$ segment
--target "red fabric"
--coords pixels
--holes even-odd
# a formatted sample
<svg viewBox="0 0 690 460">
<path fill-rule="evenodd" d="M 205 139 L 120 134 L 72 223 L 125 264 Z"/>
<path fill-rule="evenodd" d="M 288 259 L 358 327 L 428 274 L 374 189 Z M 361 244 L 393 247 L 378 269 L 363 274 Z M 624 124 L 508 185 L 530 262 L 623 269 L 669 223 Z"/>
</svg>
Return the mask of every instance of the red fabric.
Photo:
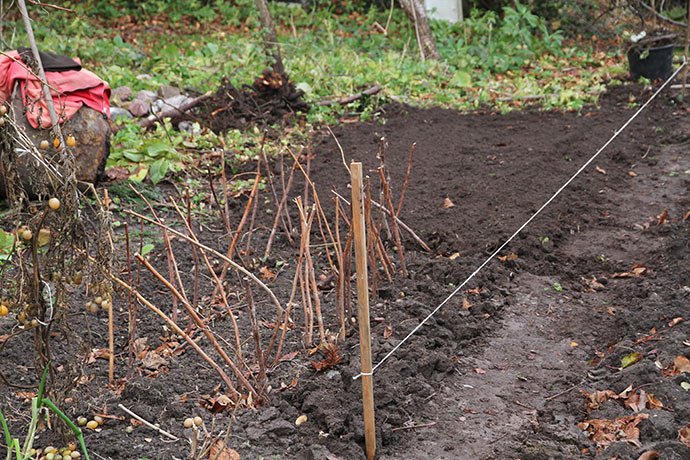
<svg viewBox="0 0 690 460">
<path fill-rule="evenodd" d="M 60 124 L 70 118 L 84 105 L 85 105 L 110 117 L 110 108 L 109 103 L 110 89 L 107 83 L 88 70 L 83 69 L 79 71 L 53 72 L 46 72 L 46 77 L 53 99 Z M 41 83 L 19 60 L 19 53 L 15 50 L 0 56 L 0 104 L 4 103 L 10 99 L 15 83 L 20 83 L 23 104 L 26 106 L 27 118 L 33 128 L 48 128 L 52 125 L 43 94 Z"/>
</svg>

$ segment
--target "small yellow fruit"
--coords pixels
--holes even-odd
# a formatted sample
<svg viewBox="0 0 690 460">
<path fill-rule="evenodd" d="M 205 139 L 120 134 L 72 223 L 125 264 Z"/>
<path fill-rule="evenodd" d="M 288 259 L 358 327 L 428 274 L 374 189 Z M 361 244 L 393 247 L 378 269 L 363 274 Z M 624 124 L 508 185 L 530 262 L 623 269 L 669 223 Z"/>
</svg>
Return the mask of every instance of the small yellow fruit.
<svg viewBox="0 0 690 460">
<path fill-rule="evenodd" d="M 100 425 L 95 420 L 91 420 L 87 422 L 86 426 L 91 429 L 94 429 L 98 427 Z"/>
<path fill-rule="evenodd" d="M 48 203 L 50 208 L 54 210 L 57 210 L 60 206 L 60 201 L 58 198 L 54 197 L 50 199 Z"/>
<path fill-rule="evenodd" d="M 5 122 L 5 118 L 0 118 L 0 127 L 4 126 Z"/>
<path fill-rule="evenodd" d="M 66 142 L 67 146 L 72 147 L 74 147 L 76 144 L 76 139 L 71 135 L 69 135 L 66 140 Z"/>
<path fill-rule="evenodd" d="M 70 455 L 72 459 L 76 459 L 80 457 L 80 452 L 76 450 L 73 450 Z"/>
<path fill-rule="evenodd" d="M 107 311 L 108 310 L 110 309 L 112 305 L 110 301 L 108 300 L 104 300 L 101 304 L 102 309 Z"/>
<path fill-rule="evenodd" d="M 31 239 L 33 235 L 31 231 L 32 230 L 26 229 L 21 233 L 21 237 L 25 240 L 31 240 Z"/>
<path fill-rule="evenodd" d="M 51 452 L 49 453 L 47 453 L 45 457 L 45 460 L 55 460 L 55 453 Z"/>
<path fill-rule="evenodd" d="M 201 426 L 203 422 L 203 419 L 199 416 L 195 416 L 193 420 L 194 424 L 197 426 Z"/>
<path fill-rule="evenodd" d="M 100 425 L 104 423 L 104 419 L 100 416 L 96 415 L 93 419 L 95 421 Z"/>
<path fill-rule="evenodd" d="M 37 327 L 39 323 L 37 319 L 32 319 L 30 323 L 31 327 Z"/>
<path fill-rule="evenodd" d="M 58 149 L 60 146 L 60 140 L 57 138 L 55 138 L 53 142 L 53 145 L 55 149 Z"/>
<path fill-rule="evenodd" d="M 79 416 L 77 419 L 78 425 L 80 426 L 84 426 L 87 424 L 88 420 L 87 418 L 83 416 Z M 89 305 L 88 305 L 89 303 L 87 301 L 87 309 Z"/>
<path fill-rule="evenodd" d="M 48 149 L 50 144 L 49 143 L 47 140 L 44 140 L 40 142 L 40 148 L 46 150 L 44 149 Z"/>
<path fill-rule="evenodd" d="M 0 106 L 0 116 L 4 116 L 7 112 L 7 107 L 5 105 L 1 105 L 3 106 Z"/>
<path fill-rule="evenodd" d="M 104 299 L 100 296 L 98 296 L 94 299 L 94 303 L 98 304 L 98 305 L 102 304 L 103 300 Z"/>
<path fill-rule="evenodd" d="M 194 425 L 194 421 L 191 417 L 185 419 L 183 424 L 185 428 L 190 428 Z"/>
<path fill-rule="evenodd" d="M 0 316 L 6 316 L 9 312 L 9 311 L 8 307 L 4 304 L 0 304 Z"/>
</svg>

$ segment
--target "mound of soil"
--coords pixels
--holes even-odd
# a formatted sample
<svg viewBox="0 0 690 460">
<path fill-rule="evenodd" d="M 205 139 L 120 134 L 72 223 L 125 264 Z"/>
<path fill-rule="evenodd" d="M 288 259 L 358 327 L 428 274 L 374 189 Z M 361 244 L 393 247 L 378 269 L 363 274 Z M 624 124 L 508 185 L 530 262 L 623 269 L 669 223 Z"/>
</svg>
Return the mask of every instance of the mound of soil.
<svg viewBox="0 0 690 460">
<path fill-rule="evenodd" d="M 688 354 L 687 306 L 690 299 L 690 158 L 686 153 L 690 132 L 687 112 L 662 95 L 492 262 L 374 373 L 378 459 L 634 459 L 647 450 L 658 451 L 664 459 L 688 459 L 690 450 L 678 436 L 690 419 L 690 399 L 681 385 L 690 376 L 673 370 L 674 359 Z M 430 254 L 403 233 L 407 276 L 398 274 L 392 283 L 381 282 L 372 296 L 372 348 L 376 364 L 591 157 L 651 93 L 640 85 L 611 87 L 598 108 L 582 114 L 535 111 L 463 114 L 447 110 L 389 106 L 382 120 L 333 128 L 347 158 L 363 162 L 365 171 L 379 167 L 381 137 L 386 139 L 385 163 L 395 194 L 400 192 L 411 144 L 416 143 L 412 172 L 400 218 L 432 246 Z M 340 348 L 342 362 L 321 372 L 308 363 L 316 360 L 301 343 L 301 310 L 283 353 L 287 357 L 269 370 L 270 402 L 257 410 L 237 409 L 228 445 L 244 458 L 317 459 L 360 459 L 364 458 L 361 395 L 357 335 L 354 331 Z M 206 426 L 226 427 L 232 417 L 228 410 L 213 414 L 208 403 L 221 384 L 217 374 L 189 348 L 171 346 L 176 351 L 157 364 L 138 358 L 135 375 L 115 391 L 106 390 L 108 364 L 102 359 L 88 360 L 78 396 L 64 408 L 71 417 L 107 411 L 114 416 L 98 431 L 86 432 L 86 445 L 99 458 L 188 458 L 190 433 L 181 421 L 192 414 L 204 415 Z M 347 198 L 348 176 L 337 144 L 325 133 L 314 140 L 309 174 L 326 208 L 334 186 Z M 19 340 L 7 340 L 0 352 L 1 370 L 10 382 L 35 385 L 32 350 Z M 269 286 L 283 302 L 290 298 L 296 251 L 281 237 L 266 264 L 275 274 Z M 154 314 L 141 308 L 137 328 L 147 350 L 163 350 L 177 340 Z M 0 391 L 0 402 L 16 433 L 21 431 L 28 406 L 21 391 Z M 142 425 L 126 435 L 129 417 L 117 408 L 120 403 L 184 440 L 172 443 Z M 126 309 L 116 314 L 117 377 L 126 375 Z M 274 213 L 257 212 L 253 245 L 257 259 L 262 255 Z M 171 299 L 151 276 L 142 279 L 141 293 L 168 312 Z M 606 443 L 593 427 L 636 416 L 638 432 L 617 430 Z M 190 283 L 194 258 L 187 246 L 173 240 L 183 282 Z M 217 246 L 225 241 L 223 222 L 204 222 L 203 242 Z M 323 286 L 321 307 L 326 325 L 337 324 L 333 291 Z M 104 346 L 107 335 L 103 316 L 96 318 L 87 329 L 96 349 Z M 233 324 L 219 307 L 212 327 L 231 341 Z M 75 355 L 69 343 L 58 341 L 52 353 L 58 362 Z M 257 297 L 259 321 L 275 321 L 270 303 Z M 631 404 L 628 395 L 642 390 L 662 404 Z M 153 263 L 167 274 L 165 248 L 154 250 Z M 597 390 L 618 395 L 593 405 L 589 396 Z M 247 201 L 231 202 L 231 216 L 237 223 Z M 213 285 L 203 277 L 199 286 L 200 298 L 212 294 Z M 315 265 L 327 268 L 326 255 L 314 246 Z M 385 238 L 390 258 L 399 266 L 392 240 Z M 0 319 L 0 336 L 9 333 L 11 322 Z M 246 305 L 235 308 L 246 328 Z M 81 330 L 81 316 L 74 316 L 73 328 Z M 305 185 L 296 179 L 293 191 L 302 192 Z M 38 446 L 53 440 L 42 433 Z M 308 420 L 297 426 L 296 419 L 305 414 Z"/>
<path fill-rule="evenodd" d="M 257 77 L 252 85 L 244 85 L 239 89 L 234 86 L 227 77 L 223 78 L 220 88 L 208 99 L 196 109 L 195 120 L 208 127 L 215 133 L 223 133 L 231 129 L 239 129 L 250 123 L 255 123 L 261 126 L 282 123 L 297 112 L 305 112 L 309 111 L 309 106 L 302 98 L 304 92 L 295 88 L 293 84 L 285 74 L 279 74 L 269 69 L 265 69 L 261 76 Z"/>
</svg>

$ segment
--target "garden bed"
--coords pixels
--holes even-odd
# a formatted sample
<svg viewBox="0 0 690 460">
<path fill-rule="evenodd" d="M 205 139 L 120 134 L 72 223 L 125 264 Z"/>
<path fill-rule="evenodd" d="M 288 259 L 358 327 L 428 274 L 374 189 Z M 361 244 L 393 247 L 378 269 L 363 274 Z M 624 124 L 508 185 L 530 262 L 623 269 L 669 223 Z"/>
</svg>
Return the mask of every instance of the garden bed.
<svg viewBox="0 0 690 460">
<path fill-rule="evenodd" d="M 633 458 L 653 448 L 669 459 L 688 457 L 690 448 L 677 440 L 690 417 L 690 399 L 681 385 L 690 375 L 673 372 L 674 358 L 687 354 L 690 334 L 685 311 L 690 297 L 690 217 L 690 160 L 685 153 L 690 134 L 686 111 L 662 95 L 567 189 L 491 263 L 374 373 L 379 458 L 496 458 L 500 459 Z M 578 114 L 544 111 L 463 114 L 449 110 L 388 106 L 378 121 L 344 124 L 333 129 L 347 160 L 363 161 L 365 172 L 379 167 L 380 138 L 386 137 L 385 163 L 396 197 L 405 178 L 410 147 L 416 142 L 411 173 L 400 218 L 431 246 L 430 254 L 403 232 L 407 276 L 398 273 L 391 284 L 380 279 L 372 299 L 372 345 L 375 364 L 451 292 L 565 182 L 619 128 L 651 93 L 640 85 L 612 87 L 597 107 Z M 110 414 L 98 431 L 86 430 L 85 441 L 93 458 L 189 458 L 188 431 L 181 422 L 190 415 L 202 415 L 207 429 L 224 430 L 233 411 L 209 412 L 222 380 L 190 347 L 166 346 L 179 341 L 152 312 L 140 306 L 137 337 L 147 339 L 148 350 L 176 350 L 159 362 L 136 360 L 134 377 L 108 388 L 107 361 L 96 357 L 84 366 L 85 376 L 64 408 L 71 417 Z M 357 333 L 353 330 L 339 349 L 342 361 L 321 372 L 309 363 L 323 359 L 320 352 L 310 357 L 301 341 L 301 312 L 295 311 L 282 362 L 269 369 L 270 401 L 255 409 L 238 408 L 227 444 L 244 458 L 364 459 L 361 395 Z M 266 281 L 282 303 L 288 302 L 297 250 L 279 237 L 269 258 L 261 259 L 273 220 L 269 192 L 261 191 L 251 251 L 242 255 L 271 271 Z M 348 178 L 338 147 L 326 131 L 314 136 L 309 171 L 325 209 L 331 209 L 332 187 L 349 199 Z M 36 384 L 32 349 L 23 340 L 8 340 L 0 352 L 0 369 L 9 381 L 21 385 Z M 583 433 L 595 421 L 640 415 L 638 437 L 632 432 L 603 450 Z M 0 401 L 15 433 L 26 424 L 26 394 L 4 386 Z M 116 377 L 127 374 L 125 294 L 116 301 Z M 141 285 L 141 293 L 165 311 L 170 311 L 170 293 L 149 275 Z M 174 442 L 141 425 L 126 435 L 130 419 L 117 407 L 119 403 L 180 438 Z M 220 220 L 202 223 L 201 240 L 225 253 L 224 223 Z M 106 317 L 87 316 L 92 349 L 107 347 Z M 321 292 L 326 329 L 337 329 L 333 291 L 325 280 Z M 194 257 L 189 246 L 175 240 L 174 245 L 183 280 L 189 281 Z M 626 407 L 630 392 L 655 395 L 665 408 Z M 78 351 L 72 343 L 58 342 L 53 353 L 57 362 L 66 362 Z M 230 341 L 232 324 L 219 307 L 213 329 Z M 619 396 L 589 407 L 584 393 L 609 390 Z M 154 265 L 167 274 L 165 247 L 160 243 L 150 255 Z M 325 253 L 314 248 L 317 275 L 329 278 Z M 259 319 L 270 325 L 274 314 L 269 303 L 258 298 Z M 247 201 L 242 195 L 230 204 L 231 217 L 236 225 Z M 202 278 L 199 296 L 212 306 L 213 283 Z M 242 296 L 241 278 L 228 274 L 229 290 Z M 393 241 L 385 238 L 390 258 L 401 268 Z M 83 314 L 74 315 L 73 329 L 84 336 Z M 39 435 L 37 446 L 59 443 L 48 433 Z M 13 322 L 7 317 L 0 319 L 0 335 L 9 333 Z M 303 194 L 305 184 L 297 174 L 292 195 Z M 622 369 L 622 360 L 634 353 L 639 361 Z M 246 326 L 246 306 L 237 309 L 242 328 Z M 295 422 L 303 414 L 308 420 L 296 426 Z"/>
</svg>

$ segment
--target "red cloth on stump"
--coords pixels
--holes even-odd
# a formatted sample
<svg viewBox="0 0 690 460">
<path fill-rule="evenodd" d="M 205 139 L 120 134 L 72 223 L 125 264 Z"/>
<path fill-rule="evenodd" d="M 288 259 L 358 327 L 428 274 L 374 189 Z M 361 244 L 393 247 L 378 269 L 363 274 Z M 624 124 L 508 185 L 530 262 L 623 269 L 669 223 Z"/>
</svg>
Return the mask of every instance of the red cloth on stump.
<svg viewBox="0 0 690 460">
<path fill-rule="evenodd" d="M 50 88 L 60 124 L 70 118 L 84 105 L 102 113 L 109 117 L 110 113 L 109 99 L 110 95 L 110 88 L 108 84 L 90 71 L 83 69 L 78 71 L 72 70 L 61 72 L 45 72 L 47 82 Z M 27 118 L 33 128 L 48 128 L 52 126 L 49 113 L 43 95 L 43 90 L 40 80 L 30 72 L 20 59 L 18 51 L 11 51 L 0 56 L 0 104 L 3 104 L 10 99 L 16 82 L 20 85 L 22 100 L 26 108 Z"/>
</svg>

